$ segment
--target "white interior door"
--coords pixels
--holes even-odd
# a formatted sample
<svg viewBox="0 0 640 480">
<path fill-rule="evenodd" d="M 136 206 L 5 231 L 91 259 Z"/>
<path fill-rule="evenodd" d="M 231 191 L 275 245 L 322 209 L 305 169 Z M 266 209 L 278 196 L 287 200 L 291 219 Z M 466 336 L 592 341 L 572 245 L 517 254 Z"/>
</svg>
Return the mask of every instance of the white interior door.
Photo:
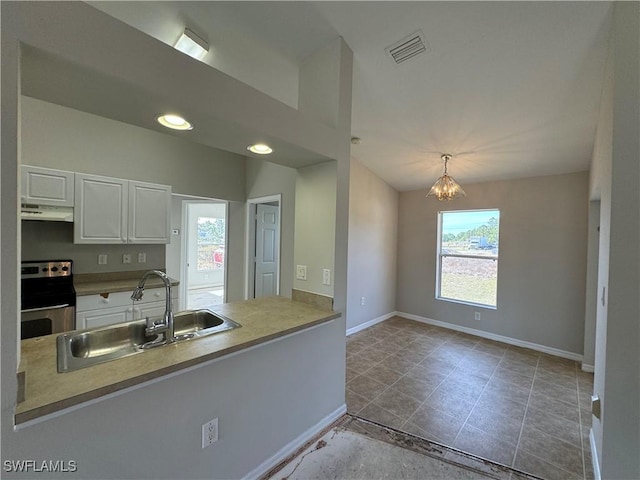
<svg viewBox="0 0 640 480">
<path fill-rule="evenodd" d="M 258 204 L 256 207 L 256 232 L 255 255 L 255 281 L 254 290 L 256 298 L 260 297 L 277 295 L 279 256 L 279 207 L 270 205 Z"/>
</svg>

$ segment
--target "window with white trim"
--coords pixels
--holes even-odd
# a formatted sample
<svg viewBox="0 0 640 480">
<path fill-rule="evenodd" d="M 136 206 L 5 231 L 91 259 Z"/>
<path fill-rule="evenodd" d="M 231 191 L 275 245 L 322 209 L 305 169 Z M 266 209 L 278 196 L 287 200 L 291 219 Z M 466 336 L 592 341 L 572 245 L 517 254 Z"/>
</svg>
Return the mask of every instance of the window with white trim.
<svg viewBox="0 0 640 480">
<path fill-rule="evenodd" d="M 498 271 L 500 211 L 496 209 L 486 210 L 444 211 L 438 213 L 438 257 L 436 291 L 437 299 L 495 308 L 497 307 L 497 283 Z"/>
</svg>

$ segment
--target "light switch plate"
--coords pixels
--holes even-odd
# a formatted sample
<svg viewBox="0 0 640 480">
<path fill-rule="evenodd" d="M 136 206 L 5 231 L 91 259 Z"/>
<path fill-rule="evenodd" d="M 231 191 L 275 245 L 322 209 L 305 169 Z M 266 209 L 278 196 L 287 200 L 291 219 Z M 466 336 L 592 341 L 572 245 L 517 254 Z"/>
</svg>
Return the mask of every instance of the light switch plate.
<svg viewBox="0 0 640 480">
<path fill-rule="evenodd" d="M 307 280 L 307 266 L 305 265 L 297 265 L 296 270 L 296 278 L 299 280 Z"/>
<path fill-rule="evenodd" d="M 98 257 L 98 264 L 101 265 L 106 265 L 107 263 L 107 255 L 105 254 L 99 254 Z"/>
<path fill-rule="evenodd" d="M 331 285 L 331 273 L 330 269 L 323 269 L 323 285 Z"/>
<path fill-rule="evenodd" d="M 146 263 L 146 254 L 145 252 L 142 252 L 138 253 L 138 263 Z"/>
<path fill-rule="evenodd" d="M 122 263 L 125 264 L 131 264 L 132 259 L 131 254 L 123 254 L 122 259 Z"/>
</svg>

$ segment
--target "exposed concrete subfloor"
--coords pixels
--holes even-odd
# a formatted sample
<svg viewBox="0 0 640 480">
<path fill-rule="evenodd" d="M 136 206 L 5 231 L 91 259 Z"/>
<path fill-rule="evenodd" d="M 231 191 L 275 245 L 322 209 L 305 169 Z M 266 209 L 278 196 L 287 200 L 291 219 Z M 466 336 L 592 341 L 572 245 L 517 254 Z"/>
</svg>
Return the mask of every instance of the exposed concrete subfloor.
<svg viewBox="0 0 640 480">
<path fill-rule="evenodd" d="M 433 443 L 421 438 L 369 422 L 347 414 L 338 424 L 286 463 L 268 474 L 265 478 L 287 480 L 359 479 L 363 480 L 380 479 L 415 479 L 480 480 L 489 479 L 512 480 L 522 480 L 535 478 L 500 465 Z"/>
</svg>

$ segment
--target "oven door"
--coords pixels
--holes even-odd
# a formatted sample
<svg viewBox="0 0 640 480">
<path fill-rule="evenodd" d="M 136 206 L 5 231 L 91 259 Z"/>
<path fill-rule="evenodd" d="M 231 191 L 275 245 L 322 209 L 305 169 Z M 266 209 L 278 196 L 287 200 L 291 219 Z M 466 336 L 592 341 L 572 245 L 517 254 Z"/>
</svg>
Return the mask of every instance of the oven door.
<svg viewBox="0 0 640 480">
<path fill-rule="evenodd" d="M 67 304 L 23 310 L 21 313 L 21 339 L 25 339 L 69 331 L 75 329 L 75 307 Z"/>
</svg>

